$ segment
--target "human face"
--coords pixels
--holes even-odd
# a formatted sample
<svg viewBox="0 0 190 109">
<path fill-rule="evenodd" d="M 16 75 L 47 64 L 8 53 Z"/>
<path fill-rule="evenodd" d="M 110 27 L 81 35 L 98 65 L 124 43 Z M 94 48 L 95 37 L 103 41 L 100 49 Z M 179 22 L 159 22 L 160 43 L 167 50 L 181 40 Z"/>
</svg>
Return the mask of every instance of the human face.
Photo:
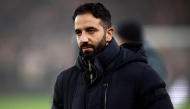
<svg viewBox="0 0 190 109">
<path fill-rule="evenodd" d="M 106 33 L 110 33 L 106 31 L 108 30 L 104 30 L 103 25 L 102 27 L 101 20 L 97 18 L 96 18 L 90 13 L 84 13 L 86 14 L 78 15 L 76 17 L 74 23 L 75 31 L 77 39 L 78 47 L 79 45 L 80 52 L 84 58 L 90 58 L 97 54 L 101 52 L 111 39 L 109 34 Z"/>
</svg>

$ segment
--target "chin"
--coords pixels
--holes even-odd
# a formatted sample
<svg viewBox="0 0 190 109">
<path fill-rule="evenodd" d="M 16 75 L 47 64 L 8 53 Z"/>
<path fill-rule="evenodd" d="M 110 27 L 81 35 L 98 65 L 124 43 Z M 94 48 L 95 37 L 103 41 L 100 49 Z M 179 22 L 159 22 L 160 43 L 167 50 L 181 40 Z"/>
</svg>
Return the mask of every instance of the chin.
<svg viewBox="0 0 190 109">
<path fill-rule="evenodd" d="M 84 53 L 83 52 L 82 57 L 86 58 L 84 59 L 89 59 L 94 57 L 95 55 L 95 53 L 93 52 L 89 52 L 87 53 L 88 52 Z"/>
</svg>

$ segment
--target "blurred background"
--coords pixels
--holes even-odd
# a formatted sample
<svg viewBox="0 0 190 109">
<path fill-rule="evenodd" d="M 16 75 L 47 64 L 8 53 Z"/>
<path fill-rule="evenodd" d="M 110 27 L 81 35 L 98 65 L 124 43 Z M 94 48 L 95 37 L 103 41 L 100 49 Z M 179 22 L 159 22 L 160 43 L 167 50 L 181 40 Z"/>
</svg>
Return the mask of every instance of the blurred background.
<svg viewBox="0 0 190 109">
<path fill-rule="evenodd" d="M 0 3 L 0 109 L 50 109 L 53 95 L 53 89 L 56 78 L 60 72 L 74 64 L 77 53 L 72 16 L 77 6 L 87 2 L 101 2 L 110 12 L 112 16 L 112 23 L 116 30 L 118 24 L 122 21 L 132 19 L 140 22 L 143 26 L 145 39 L 150 42 L 152 46 L 159 54 L 163 61 L 167 71 L 167 78 L 166 82 L 168 91 L 171 97 L 171 99 L 176 109 L 190 109 L 190 57 L 190 0 L 134 0 L 122 0 L 118 1 L 112 0 L 69 0 L 71 1 L 59 0 L 54 1 L 52 0 L 1 0 Z M 113 37 L 117 37 L 116 33 Z"/>
</svg>

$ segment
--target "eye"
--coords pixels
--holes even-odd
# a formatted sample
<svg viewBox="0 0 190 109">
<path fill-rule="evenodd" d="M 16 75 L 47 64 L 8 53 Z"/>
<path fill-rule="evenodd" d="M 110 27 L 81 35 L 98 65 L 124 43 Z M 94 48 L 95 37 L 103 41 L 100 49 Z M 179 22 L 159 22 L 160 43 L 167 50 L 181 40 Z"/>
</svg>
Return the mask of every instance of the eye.
<svg viewBox="0 0 190 109">
<path fill-rule="evenodd" d="M 95 32 L 95 29 L 90 29 L 86 31 L 89 31 L 87 32 L 91 34 Z"/>
<path fill-rule="evenodd" d="M 79 36 L 81 35 L 81 31 L 77 30 L 76 29 L 75 33 L 78 37 Z"/>
</svg>

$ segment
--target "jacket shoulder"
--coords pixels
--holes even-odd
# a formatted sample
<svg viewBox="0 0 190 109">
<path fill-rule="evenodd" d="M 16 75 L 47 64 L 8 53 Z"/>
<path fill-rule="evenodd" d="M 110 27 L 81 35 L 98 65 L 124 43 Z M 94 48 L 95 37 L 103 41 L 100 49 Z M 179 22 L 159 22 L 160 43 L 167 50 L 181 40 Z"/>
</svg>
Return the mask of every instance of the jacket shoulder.
<svg viewBox="0 0 190 109">
<path fill-rule="evenodd" d="M 164 82 L 159 75 L 154 69 L 149 66 L 147 66 L 144 70 L 141 77 L 141 90 L 146 91 L 144 90 L 150 89 L 148 90 L 152 90 L 160 88 L 165 88 L 165 84 Z M 148 91 L 147 93 L 149 93 Z"/>
<path fill-rule="evenodd" d="M 67 98 L 68 97 L 64 95 L 68 95 L 68 88 L 69 84 L 68 84 L 71 78 L 78 76 L 76 75 L 72 75 L 75 74 L 80 74 L 76 71 L 78 71 L 78 68 L 75 66 L 72 67 L 68 68 L 68 69 L 61 72 L 57 77 L 54 87 L 54 93 L 53 102 L 52 109 L 61 109 L 66 106 L 67 107 L 68 105 L 67 104 L 63 104 L 63 100 L 64 102 Z"/>
<path fill-rule="evenodd" d="M 148 66 L 149 65 L 143 62 L 137 62 L 139 61 L 135 62 L 132 62 L 127 64 L 120 68 L 122 73 L 124 74 L 122 75 L 130 76 L 130 78 L 132 78 L 138 81 L 139 83 L 141 78 L 141 77 L 144 71 Z"/>
<path fill-rule="evenodd" d="M 73 66 L 63 71 L 58 75 L 57 80 L 57 81 L 64 80 L 68 79 L 70 75 L 74 72 L 77 72 L 78 68 L 75 66 Z"/>
<path fill-rule="evenodd" d="M 149 107 L 151 109 L 155 109 L 157 107 L 164 109 L 173 109 L 173 105 L 172 105 L 170 97 L 165 87 L 166 86 L 164 82 L 159 75 L 154 69 L 149 66 L 147 66 L 144 70 L 141 76 L 139 91 L 140 97 L 139 95 L 140 101 L 140 105 L 143 107 Z"/>
</svg>

